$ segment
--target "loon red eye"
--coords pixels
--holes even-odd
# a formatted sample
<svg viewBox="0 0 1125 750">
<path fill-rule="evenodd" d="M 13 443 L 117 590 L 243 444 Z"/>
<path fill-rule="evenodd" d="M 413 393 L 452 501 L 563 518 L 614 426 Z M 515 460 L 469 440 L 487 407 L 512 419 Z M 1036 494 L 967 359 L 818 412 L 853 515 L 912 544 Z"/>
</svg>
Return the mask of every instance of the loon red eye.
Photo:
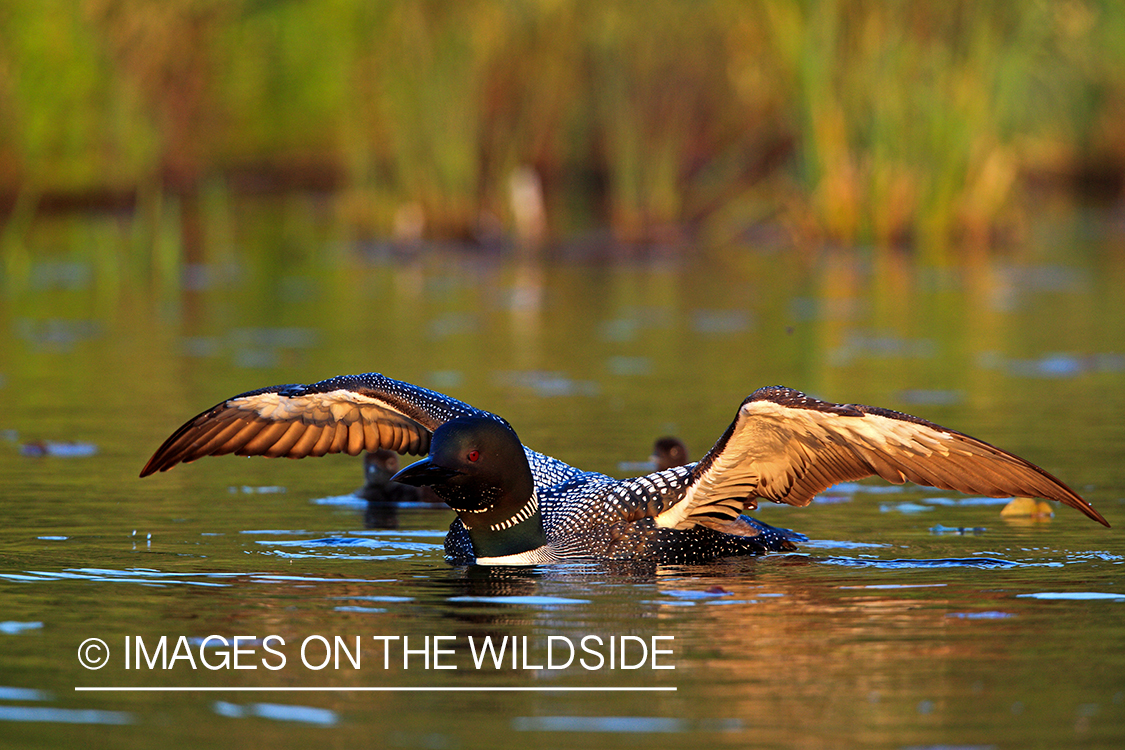
<svg viewBox="0 0 1125 750">
<path fill-rule="evenodd" d="M 475 462 L 479 459 L 480 453 L 476 450 L 471 450 L 467 455 L 468 460 L 471 462 Z"/>
</svg>

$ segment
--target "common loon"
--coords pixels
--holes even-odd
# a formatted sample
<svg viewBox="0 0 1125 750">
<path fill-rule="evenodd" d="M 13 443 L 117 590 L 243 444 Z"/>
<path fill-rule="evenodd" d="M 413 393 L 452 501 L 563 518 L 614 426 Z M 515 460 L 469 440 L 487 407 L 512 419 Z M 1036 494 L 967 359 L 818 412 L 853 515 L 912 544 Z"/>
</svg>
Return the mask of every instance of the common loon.
<svg viewBox="0 0 1125 750">
<path fill-rule="evenodd" d="M 825 402 L 780 385 L 758 389 L 742 402 L 731 425 L 699 462 L 624 480 L 581 470 L 525 447 L 505 419 L 431 390 L 370 373 L 336 377 L 308 385 L 281 385 L 251 391 L 229 398 L 186 422 L 163 443 L 141 471 L 142 477 L 206 456 L 229 454 L 296 458 L 387 449 L 402 454 L 429 455 L 395 474 L 394 481 L 429 487 L 457 513 L 444 543 L 447 556 L 455 563 L 540 564 L 575 558 L 636 560 L 661 564 L 689 564 L 727 556 L 793 549 L 802 535 L 769 526 L 741 513 L 763 500 L 798 506 L 808 505 L 816 494 L 836 483 L 876 475 L 895 484 L 903 481 L 995 497 L 1032 496 L 1058 501 L 1109 527 L 1107 521 L 1075 492 L 1036 465 L 970 436 L 903 413 L 875 407 Z"/>
</svg>

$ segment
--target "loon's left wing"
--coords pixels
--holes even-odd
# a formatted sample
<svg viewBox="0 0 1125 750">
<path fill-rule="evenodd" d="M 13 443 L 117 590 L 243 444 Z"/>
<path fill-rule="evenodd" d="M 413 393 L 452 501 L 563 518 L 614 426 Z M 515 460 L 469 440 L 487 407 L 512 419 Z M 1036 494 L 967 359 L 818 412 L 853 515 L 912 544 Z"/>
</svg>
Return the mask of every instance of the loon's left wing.
<svg viewBox="0 0 1125 750">
<path fill-rule="evenodd" d="M 816 494 L 837 483 L 875 475 L 896 484 L 908 481 L 930 486 L 993 497 L 1023 496 L 1040 497 L 1070 505 L 1103 525 L 1109 525 L 1099 513 L 1065 484 L 1034 464 L 970 436 L 900 412 L 868 406 L 828 403 L 788 388 L 773 386 L 754 391 L 741 405 L 733 423 L 695 467 L 685 496 L 655 517 L 658 526 L 682 529 L 701 524 L 718 528 L 736 519 L 743 509 L 757 507 L 758 498 L 798 506 L 808 505 Z"/>
</svg>

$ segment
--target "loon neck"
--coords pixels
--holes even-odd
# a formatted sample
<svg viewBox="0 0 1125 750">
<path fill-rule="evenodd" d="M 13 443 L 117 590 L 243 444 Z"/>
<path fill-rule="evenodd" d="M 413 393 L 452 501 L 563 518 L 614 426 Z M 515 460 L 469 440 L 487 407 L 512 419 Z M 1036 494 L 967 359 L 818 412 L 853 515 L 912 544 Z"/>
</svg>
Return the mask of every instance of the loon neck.
<svg viewBox="0 0 1125 750">
<path fill-rule="evenodd" d="M 544 532 L 537 494 L 533 492 L 526 500 L 517 506 L 515 511 L 505 511 L 504 507 L 511 508 L 516 504 L 500 502 L 482 511 L 458 511 L 458 515 L 468 531 L 477 558 L 492 558 L 518 554 L 539 548 L 548 543 Z"/>
</svg>

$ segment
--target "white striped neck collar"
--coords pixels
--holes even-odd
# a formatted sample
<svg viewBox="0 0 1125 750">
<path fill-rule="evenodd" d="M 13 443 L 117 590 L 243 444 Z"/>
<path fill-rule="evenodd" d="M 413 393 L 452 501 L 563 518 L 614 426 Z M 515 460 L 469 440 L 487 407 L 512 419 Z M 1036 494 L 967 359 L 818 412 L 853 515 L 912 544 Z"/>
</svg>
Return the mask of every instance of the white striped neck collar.
<svg viewBox="0 0 1125 750">
<path fill-rule="evenodd" d="M 533 491 L 526 503 L 511 517 L 503 521 L 488 525 L 489 530 L 495 532 L 507 530 L 520 523 L 530 518 L 535 514 L 539 507 L 537 492 Z"/>
</svg>

